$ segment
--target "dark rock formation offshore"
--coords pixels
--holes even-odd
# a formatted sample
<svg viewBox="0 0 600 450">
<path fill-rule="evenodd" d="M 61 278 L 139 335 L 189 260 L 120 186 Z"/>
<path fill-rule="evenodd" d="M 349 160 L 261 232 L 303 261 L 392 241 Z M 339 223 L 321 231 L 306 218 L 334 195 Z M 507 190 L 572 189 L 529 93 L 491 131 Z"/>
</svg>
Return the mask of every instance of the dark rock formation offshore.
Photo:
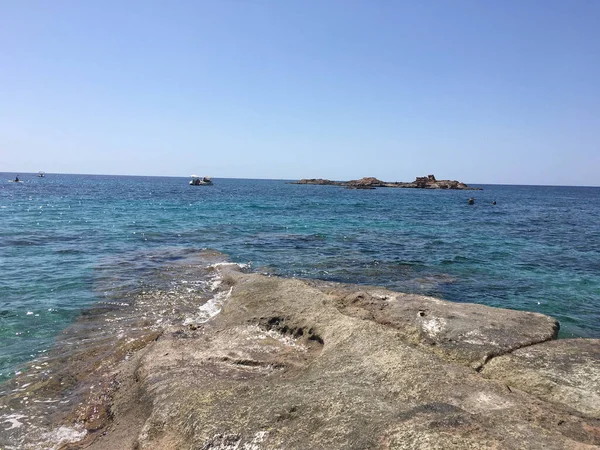
<svg viewBox="0 0 600 450">
<path fill-rule="evenodd" d="M 343 181 L 335 181 L 324 179 L 303 179 L 291 184 L 330 185 L 341 186 L 352 189 L 373 189 L 379 187 L 402 188 L 440 189 L 476 190 L 481 190 L 481 188 L 470 187 L 464 183 L 454 180 L 437 180 L 434 175 L 430 175 L 423 177 L 418 177 L 412 182 L 385 182 L 373 177 L 365 177 L 359 180 Z"/>
</svg>

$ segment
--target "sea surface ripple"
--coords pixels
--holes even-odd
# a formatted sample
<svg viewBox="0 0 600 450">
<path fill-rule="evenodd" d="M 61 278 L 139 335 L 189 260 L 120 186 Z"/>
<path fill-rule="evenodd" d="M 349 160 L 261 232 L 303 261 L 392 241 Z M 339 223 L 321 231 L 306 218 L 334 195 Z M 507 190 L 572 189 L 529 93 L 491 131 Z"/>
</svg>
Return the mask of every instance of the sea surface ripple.
<svg viewBox="0 0 600 450">
<path fill-rule="evenodd" d="M 87 308 L 102 302 L 117 303 L 148 288 L 157 289 L 173 280 L 160 276 L 171 264 L 207 247 L 226 254 L 234 262 L 250 264 L 252 270 L 273 274 L 384 286 L 394 290 L 430 295 L 449 300 L 539 312 L 553 316 L 561 322 L 561 337 L 600 337 L 600 188 L 484 185 L 478 192 L 401 189 L 349 190 L 333 186 L 296 185 L 277 180 L 216 179 L 214 186 L 189 186 L 185 178 L 70 175 L 47 174 L 45 178 L 22 174 L 23 183 L 8 183 L 15 174 L 0 174 L 0 380 L 13 376 L 22 364 L 50 350 L 57 335 Z M 466 203 L 470 196 L 477 197 L 474 206 Z"/>
</svg>

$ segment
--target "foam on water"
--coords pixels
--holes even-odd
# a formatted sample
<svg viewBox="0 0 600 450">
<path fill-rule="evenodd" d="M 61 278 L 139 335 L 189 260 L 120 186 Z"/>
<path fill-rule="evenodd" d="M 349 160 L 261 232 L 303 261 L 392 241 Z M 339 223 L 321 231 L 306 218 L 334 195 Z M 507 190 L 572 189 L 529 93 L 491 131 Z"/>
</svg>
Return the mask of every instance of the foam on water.
<svg viewBox="0 0 600 450">
<path fill-rule="evenodd" d="M 25 415 L 19 414 L 9 414 L 7 415 L 0 415 L 0 422 L 11 425 L 7 428 L 4 428 L 4 431 L 9 431 L 15 428 L 20 428 L 23 424 L 24 423 L 18 420 L 26 417 Z"/>
<path fill-rule="evenodd" d="M 3 433 L 10 434 L 15 429 L 23 427 L 25 423 L 27 427 L 27 434 L 18 434 L 12 444 L 4 444 L 3 449 L 8 450 L 56 450 L 62 448 L 64 445 L 80 441 L 87 435 L 87 431 L 81 426 L 72 427 L 66 426 L 60 426 L 53 429 L 45 429 L 37 426 L 32 423 L 36 418 L 28 418 L 27 416 L 19 414 L 11 414 L 7 415 L 0 415 L 0 423 L 11 423 L 10 427 L 4 428 Z M 20 420 L 26 419 L 30 420 L 22 422 Z"/>
<path fill-rule="evenodd" d="M 198 308 L 198 313 L 192 317 L 185 318 L 183 322 L 184 325 L 199 324 L 206 322 L 221 312 L 223 303 L 231 296 L 232 288 L 231 288 L 226 292 L 221 292 L 216 294 L 205 303 Z"/>
<path fill-rule="evenodd" d="M 224 255 L 214 252 L 201 251 L 193 252 L 168 249 L 161 252 L 148 252 L 102 262 L 101 267 L 100 287 L 105 299 L 88 310 L 71 326 L 65 331 L 51 351 L 35 359 L 21 370 L 10 382 L 5 382 L 0 391 L 0 448 L 53 449 L 70 442 L 75 442 L 85 437 L 88 415 L 81 405 L 100 403 L 93 408 L 101 410 L 103 400 L 112 386 L 103 375 L 111 366 L 130 358 L 132 350 L 152 340 L 161 333 L 193 324 L 195 329 L 218 314 L 233 290 L 222 283 L 222 270 L 227 267 L 241 268 L 239 264 L 223 263 Z M 130 280 L 131 271 L 144 280 L 133 290 Z M 78 379 L 75 384 L 53 383 L 52 380 L 69 380 Z M 147 266 L 140 275 L 140 265 Z M 148 267 L 145 260 L 155 261 Z"/>
<path fill-rule="evenodd" d="M 208 266 L 208 268 L 214 270 L 214 274 L 207 280 L 203 282 L 214 295 L 204 303 L 198 307 L 197 313 L 187 317 L 183 320 L 183 325 L 189 325 L 205 323 L 213 317 L 220 313 L 223 305 L 230 297 L 232 292 L 232 288 L 226 291 L 218 291 L 222 284 L 222 274 L 221 269 L 226 268 L 235 268 L 241 270 L 248 269 L 251 264 L 246 264 L 226 262 L 220 262 Z"/>
</svg>

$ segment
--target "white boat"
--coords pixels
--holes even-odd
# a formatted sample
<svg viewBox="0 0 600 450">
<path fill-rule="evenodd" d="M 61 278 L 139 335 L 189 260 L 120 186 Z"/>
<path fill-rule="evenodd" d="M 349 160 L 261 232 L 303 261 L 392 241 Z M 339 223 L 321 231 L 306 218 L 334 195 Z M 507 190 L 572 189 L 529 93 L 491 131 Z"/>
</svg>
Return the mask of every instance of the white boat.
<svg viewBox="0 0 600 450">
<path fill-rule="evenodd" d="M 190 185 L 199 186 L 213 185 L 212 178 L 210 177 L 200 177 L 196 175 L 191 175 L 191 180 L 189 183 Z"/>
<path fill-rule="evenodd" d="M 38 177 L 45 177 L 45 172 L 41 171 L 38 173 Z"/>
</svg>

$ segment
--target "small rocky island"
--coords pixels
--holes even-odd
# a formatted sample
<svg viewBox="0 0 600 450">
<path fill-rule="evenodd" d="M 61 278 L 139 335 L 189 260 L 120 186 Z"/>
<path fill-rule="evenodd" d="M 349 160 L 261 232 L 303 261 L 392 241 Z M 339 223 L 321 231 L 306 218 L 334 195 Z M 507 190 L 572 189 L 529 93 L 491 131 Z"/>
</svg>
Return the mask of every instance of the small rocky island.
<svg viewBox="0 0 600 450">
<path fill-rule="evenodd" d="M 290 184 L 330 185 L 340 186 L 352 189 L 374 189 L 379 187 L 402 188 L 437 189 L 470 190 L 481 190 L 481 188 L 470 187 L 464 183 L 454 180 L 437 180 L 434 175 L 429 175 L 422 177 L 418 177 L 412 182 L 385 182 L 373 177 L 365 177 L 359 180 L 341 181 L 334 181 L 326 179 L 302 179 L 296 182 Z"/>
</svg>

